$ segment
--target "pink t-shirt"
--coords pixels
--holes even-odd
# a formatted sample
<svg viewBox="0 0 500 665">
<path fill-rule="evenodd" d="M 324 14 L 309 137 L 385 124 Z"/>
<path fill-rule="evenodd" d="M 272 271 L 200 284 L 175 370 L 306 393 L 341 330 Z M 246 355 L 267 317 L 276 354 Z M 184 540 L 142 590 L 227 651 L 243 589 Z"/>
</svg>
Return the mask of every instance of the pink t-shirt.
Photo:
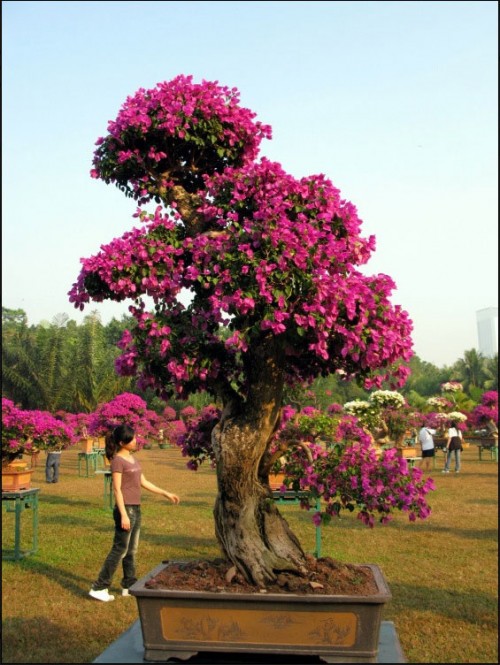
<svg viewBox="0 0 500 665">
<path fill-rule="evenodd" d="M 141 505 L 141 476 L 142 472 L 141 467 L 137 459 L 133 456 L 128 460 L 120 456 L 115 456 L 111 462 L 111 473 L 122 473 L 121 489 L 125 505 Z"/>
</svg>

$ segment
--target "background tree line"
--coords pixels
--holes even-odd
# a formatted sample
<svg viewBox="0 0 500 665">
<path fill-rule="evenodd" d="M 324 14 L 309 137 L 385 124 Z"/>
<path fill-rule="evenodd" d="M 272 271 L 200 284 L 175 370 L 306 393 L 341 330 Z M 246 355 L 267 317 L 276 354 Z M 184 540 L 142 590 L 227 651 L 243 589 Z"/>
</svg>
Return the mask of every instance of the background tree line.
<svg viewBox="0 0 500 665">
<path fill-rule="evenodd" d="M 137 386 L 134 378 L 117 376 L 113 363 L 121 351 L 116 346 L 123 332 L 133 320 L 125 315 L 119 320 L 114 318 L 106 325 L 102 324 L 99 313 L 91 312 L 79 326 L 65 314 L 58 315 L 51 321 L 29 326 L 26 313 L 21 309 L 2 308 L 2 395 L 10 399 L 21 408 L 46 410 L 52 413 L 62 410 L 73 413 L 93 412 L 100 403 L 107 402 L 121 392 L 132 392 L 142 397 L 151 409 L 161 412 L 165 405 L 153 392 L 140 390 Z M 409 361 L 412 372 L 406 384 L 400 391 L 411 405 L 419 408 L 429 396 L 439 394 L 441 384 L 450 381 L 459 381 L 472 402 L 478 402 L 482 393 L 487 390 L 498 390 L 498 356 L 487 358 L 472 348 L 451 366 L 438 367 L 415 356 Z M 354 381 L 346 382 L 335 376 L 317 379 L 308 390 L 300 386 L 286 389 L 285 402 L 304 406 L 310 404 L 324 409 L 333 402 L 341 404 L 357 398 L 364 399 L 368 393 Z M 172 400 L 168 404 L 178 411 L 188 404 L 198 409 L 210 402 L 208 395 L 199 394 L 184 402 Z"/>
</svg>

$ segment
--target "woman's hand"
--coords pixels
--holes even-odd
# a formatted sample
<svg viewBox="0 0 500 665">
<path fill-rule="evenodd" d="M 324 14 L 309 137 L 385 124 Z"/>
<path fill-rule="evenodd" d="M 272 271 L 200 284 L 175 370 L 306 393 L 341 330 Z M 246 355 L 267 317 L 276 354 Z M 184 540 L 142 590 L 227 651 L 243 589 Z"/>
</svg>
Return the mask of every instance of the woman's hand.
<svg viewBox="0 0 500 665">
<path fill-rule="evenodd" d="M 129 531 L 131 527 L 129 516 L 126 514 L 121 516 L 121 526 L 123 530 Z"/>
<path fill-rule="evenodd" d="M 180 498 L 176 495 L 165 491 L 164 494 L 165 497 L 170 501 L 175 504 L 177 504 L 180 502 Z"/>
</svg>

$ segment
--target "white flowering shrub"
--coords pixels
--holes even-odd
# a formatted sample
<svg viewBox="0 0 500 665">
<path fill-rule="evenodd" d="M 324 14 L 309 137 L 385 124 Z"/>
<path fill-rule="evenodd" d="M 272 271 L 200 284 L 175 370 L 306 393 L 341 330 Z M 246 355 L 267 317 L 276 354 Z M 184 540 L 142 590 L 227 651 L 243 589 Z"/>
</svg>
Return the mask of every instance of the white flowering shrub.
<svg viewBox="0 0 500 665">
<path fill-rule="evenodd" d="M 357 399 L 346 403 L 343 406 L 345 413 L 357 417 L 360 423 L 365 426 L 370 427 L 378 423 L 379 421 L 379 414 L 377 406 L 366 400 Z"/>
<path fill-rule="evenodd" d="M 441 386 L 441 390 L 444 392 L 458 392 L 463 390 L 463 387 L 461 383 L 455 381 L 452 381 L 444 383 Z"/>
<path fill-rule="evenodd" d="M 369 397 L 369 401 L 374 404 L 375 404 L 380 408 L 387 408 L 387 407 L 399 409 L 405 405 L 405 399 L 400 393 L 396 391 L 383 390 L 379 390 L 372 393 Z"/>
<path fill-rule="evenodd" d="M 463 422 L 467 421 L 467 416 L 460 412 L 455 411 L 448 413 L 447 416 L 450 421 Z"/>
<path fill-rule="evenodd" d="M 452 404 L 446 399 L 447 398 L 442 397 L 429 397 L 426 402 L 428 406 L 435 408 L 441 412 Z"/>
</svg>

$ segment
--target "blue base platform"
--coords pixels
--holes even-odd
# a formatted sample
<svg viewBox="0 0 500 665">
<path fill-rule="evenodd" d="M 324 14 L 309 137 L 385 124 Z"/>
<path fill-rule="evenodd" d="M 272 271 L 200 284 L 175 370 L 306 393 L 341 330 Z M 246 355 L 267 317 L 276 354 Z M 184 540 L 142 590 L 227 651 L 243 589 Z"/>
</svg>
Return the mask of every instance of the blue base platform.
<svg viewBox="0 0 500 665">
<path fill-rule="evenodd" d="M 299 665 L 303 663 L 321 663 L 322 661 L 317 657 L 306 660 L 301 656 L 262 654 L 263 655 L 216 653 L 200 652 L 199 654 L 181 662 L 187 665 L 209 664 L 214 665 L 274 665 L 279 663 L 283 665 Z M 148 662 L 143 659 L 144 649 L 140 620 L 136 620 L 128 630 L 124 633 L 99 656 L 92 662 L 97 663 L 143 663 Z M 381 625 L 378 655 L 377 663 L 407 663 L 404 655 L 393 622 L 383 621 Z M 170 660 L 171 665 L 179 661 Z"/>
</svg>

